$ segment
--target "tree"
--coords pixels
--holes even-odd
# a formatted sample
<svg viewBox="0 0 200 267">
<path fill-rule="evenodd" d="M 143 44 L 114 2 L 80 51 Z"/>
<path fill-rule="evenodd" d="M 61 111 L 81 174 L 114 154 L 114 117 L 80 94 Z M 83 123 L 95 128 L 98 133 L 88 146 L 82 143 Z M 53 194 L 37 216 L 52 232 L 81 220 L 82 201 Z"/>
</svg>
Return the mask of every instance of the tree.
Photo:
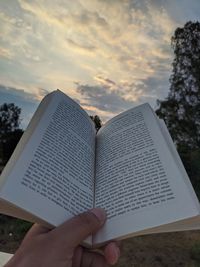
<svg viewBox="0 0 200 267">
<path fill-rule="evenodd" d="M 158 100 L 158 104 L 159 106 L 156 112 L 158 116 L 164 119 L 173 138 L 177 146 L 178 150 L 189 176 L 198 196 L 200 197 L 200 164 L 199 166 L 200 158 L 200 22 L 187 22 L 183 28 L 177 28 L 171 41 L 175 57 L 172 66 L 173 67 L 170 79 L 171 84 L 169 93 L 167 98 L 163 101 Z"/>
<path fill-rule="evenodd" d="M 1 142 L 0 140 L 0 157 L 2 160 L 3 165 L 5 165 L 11 156 L 22 135 L 23 134 L 23 130 L 21 129 L 17 129 L 12 132 L 7 133 L 6 137 L 4 138 L 4 142 Z"/>
<path fill-rule="evenodd" d="M 12 103 L 9 104 L 5 103 L 4 104 L 0 106 L 0 139 L 8 133 L 13 132 L 17 129 L 19 128 L 20 122 L 20 117 L 21 109 L 14 104 Z"/>
<path fill-rule="evenodd" d="M 4 165 L 7 162 L 15 148 L 23 133 L 23 129 L 19 129 L 20 121 L 20 117 L 21 109 L 12 103 L 9 104 L 5 103 L 4 104 L 0 106 L 0 159 L 0 163 Z"/>
<path fill-rule="evenodd" d="M 170 78 L 171 87 L 167 98 L 163 101 L 158 101 L 159 108 L 156 111 L 159 117 L 163 118 L 165 121 L 177 146 L 184 145 L 191 149 L 195 149 L 200 148 L 200 22 L 187 22 L 183 28 L 177 28 L 171 41 L 175 56 L 172 66 L 173 66 L 172 74 Z"/>
<path fill-rule="evenodd" d="M 95 125 L 96 131 L 97 131 L 101 128 L 102 124 L 102 122 L 99 116 L 97 115 L 93 116 L 90 116 L 90 117 L 94 123 Z"/>
</svg>

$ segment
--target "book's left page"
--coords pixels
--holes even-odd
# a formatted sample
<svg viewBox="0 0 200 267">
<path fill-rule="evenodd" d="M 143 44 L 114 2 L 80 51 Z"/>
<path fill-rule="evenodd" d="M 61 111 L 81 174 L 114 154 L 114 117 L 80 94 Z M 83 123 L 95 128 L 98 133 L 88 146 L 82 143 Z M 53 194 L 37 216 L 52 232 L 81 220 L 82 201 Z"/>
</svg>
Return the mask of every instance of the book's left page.
<svg viewBox="0 0 200 267">
<path fill-rule="evenodd" d="M 35 122 L 34 131 L 25 143 L 23 136 L 2 175 L 1 180 L 0 199 L 9 204 L 12 212 L 13 207 L 18 207 L 30 214 L 51 225 L 56 226 L 60 224 L 64 221 L 81 212 L 93 208 L 94 173 L 95 151 L 95 139 L 96 133 L 94 125 L 87 113 L 74 101 L 58 90 L 47 96 L 49 100 L 42 115 L 39 119 L 34 117 L 41 114 L 36 113 L 28 127 L 27 132 Z M 3 209 L 3 205 L 1 205 L 0 212 L 5 213 Z M 23 146 L 23 149 L 19 148 Z"/>
</svg>

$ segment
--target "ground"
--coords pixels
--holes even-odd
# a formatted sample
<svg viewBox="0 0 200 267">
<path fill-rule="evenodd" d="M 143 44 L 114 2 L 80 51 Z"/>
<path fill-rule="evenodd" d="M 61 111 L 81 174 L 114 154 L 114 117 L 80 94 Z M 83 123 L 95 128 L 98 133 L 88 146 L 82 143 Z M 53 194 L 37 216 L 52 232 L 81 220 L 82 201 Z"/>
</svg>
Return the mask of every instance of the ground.
<svg viewBox="0 0 200 267">
<path fill-rule="evenodd" d="M 137 237 L 122 241 L 122 255 L 117 267 L 177 267 L 181 266 L 188 267 L 200 267 L 200 231 L 187 231 L 189 232 L 168 233 Z M 14 253 L 31 224 L 20 220 L 1 215 L 0 216 L 0 251 Z"/>
<path fill-rule="evenodd" d="M 123 242 L 123 253 L 119 263 L 116 267 L 134 267 L 176 267 L 180 266 L 189 267 L 195 267 L 200 266 L 200 231 L 191 231 L 189 232 L 170 233 L 152 235 L 132 238 Z"/>
</svg>

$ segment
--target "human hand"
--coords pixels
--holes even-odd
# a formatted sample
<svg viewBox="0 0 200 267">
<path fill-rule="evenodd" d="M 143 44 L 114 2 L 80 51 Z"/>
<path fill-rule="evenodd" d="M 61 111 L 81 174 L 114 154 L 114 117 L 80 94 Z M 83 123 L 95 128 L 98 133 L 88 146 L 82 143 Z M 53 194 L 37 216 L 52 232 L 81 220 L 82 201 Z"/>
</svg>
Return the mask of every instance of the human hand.
<svg viewBox="0 0 200 267">
<path fill-rule="evenodd" d="M 97 208 L 79 215 L 67 221 L 58 227 L 51 230 L 37 224 L 34 225 L 27 234 L 17 252 L 5 266 L 6 267 L 104 267 L 115 264 L 119 258 L 120 250 L 115 242 L 111 242 L 103 248 L 104 255 L 98 254 L 100 253 L 90 251 L 80 245 L 83 240 L 90 235 L 98 231 L 103 225 L 106 219 L 105 212 L 101 209 Z"/>
</svg>

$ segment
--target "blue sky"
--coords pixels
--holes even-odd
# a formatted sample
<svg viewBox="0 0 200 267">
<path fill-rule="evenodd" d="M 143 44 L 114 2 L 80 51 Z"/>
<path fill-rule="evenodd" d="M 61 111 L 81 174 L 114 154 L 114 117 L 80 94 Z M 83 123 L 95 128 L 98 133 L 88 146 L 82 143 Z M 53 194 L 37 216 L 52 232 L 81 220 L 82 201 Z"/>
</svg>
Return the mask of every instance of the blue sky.
<svg viewBox="0 0 200 267">
<path fill-rule="evenodd" d="M 195 21 L 200 19 L 200 0 L 100 0 L 80 0 L 74 1 L 56 0 L 0 0 L 0 104 L 7 102 L 13 102 L 22 108 L 22 127 L 26 126 L 39 102 L 45 94 L 59 88 L 79 103 L 91 114 L 98 114 L 105 121 L 126 109 L 147 101 L 155 108 L 156 99 L 163 99 L 169 91 L 169 79 L 173 57 L 173 52 L 170 47 L 170 39 L 177 27 L 181 27 L 189 20 Z"/>
</svg>

